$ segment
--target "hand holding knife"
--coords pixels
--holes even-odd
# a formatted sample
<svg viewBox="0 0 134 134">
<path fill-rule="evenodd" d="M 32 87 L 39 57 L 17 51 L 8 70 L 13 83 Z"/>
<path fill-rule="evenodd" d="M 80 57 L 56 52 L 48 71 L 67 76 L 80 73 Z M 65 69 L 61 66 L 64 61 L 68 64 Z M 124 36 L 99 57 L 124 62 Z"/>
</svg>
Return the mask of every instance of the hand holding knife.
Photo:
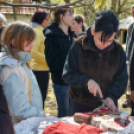
<svg viewBox="0 0 134 134">
<path fill-rule="evenodd" d="M 104 99 L 100 97 L 99 93 L 97 93 L 96 97 L 103 103 L 108 107 L 106 108 L 109 108 L 114 114 L 113 108 L 112 110 Z"/>
</svg>

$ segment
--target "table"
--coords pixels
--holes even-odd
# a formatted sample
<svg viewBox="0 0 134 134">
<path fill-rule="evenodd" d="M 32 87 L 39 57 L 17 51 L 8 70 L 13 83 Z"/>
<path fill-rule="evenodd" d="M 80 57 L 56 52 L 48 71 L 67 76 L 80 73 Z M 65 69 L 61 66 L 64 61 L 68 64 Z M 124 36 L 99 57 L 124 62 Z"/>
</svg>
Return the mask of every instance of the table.
<svg viewBox="0 0 134 134">
<path fill-rule="evenodd" d="M 77 124 L 79 123 L 75 123 L 73 119 L 73 117 L 58 118 L 56 117 L 46 117 L 48 118 L 42 117 L 31 117 L 33 118 L 29 118 L 20 122 L 20 123 L 14 125 L 15 133 L 18 134 L 41 134 L 46 126 L 49 125 L 53 124 L 55 122 L 64 121 L 70 123 Z"/>
<path fill-rule="evenodd" d="M 41 134 L 46 126 L 49 125 L 53 124 L 55 122 L 63 121 L 65 122 L 80 125 L 74 121 L 73 117 L 66 117 L 62 118 L 52 117 L 43 118 L 45 117 L 41 118 L 43 117 L 31 117 L 33 118 L 29 118 L 20 122 L 20 123 L 14 125 L 15 133 L 18 134 Z M 132 121 L 123 131 L 118 133 L 119 134 L 134 134 L 134 121 Z M 108 133 L 102 133 L 105 134 L 114 134 L 110 132 L 106 132 Z"/>
</svg>

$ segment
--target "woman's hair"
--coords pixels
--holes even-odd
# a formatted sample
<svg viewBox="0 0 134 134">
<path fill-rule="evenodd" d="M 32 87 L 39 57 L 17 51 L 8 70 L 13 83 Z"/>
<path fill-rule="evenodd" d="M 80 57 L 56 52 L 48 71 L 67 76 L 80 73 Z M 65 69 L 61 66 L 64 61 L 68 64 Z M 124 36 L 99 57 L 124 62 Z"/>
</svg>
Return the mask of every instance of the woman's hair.
<svg viewBox="0 0 134 134">
<path fill-rule="evenodd" d="M 34 40 L 36 35 L 33 29 L 32 28 L 32 27 L 25 23 L 20 21 L 18 21 L 8 24 L 2 33 L 1 37 L 2 45 L 4 48 L 6 52 L 6 55 L 10 55 L 16 59 L 20 60 L 19 55 L 18 57 L 18 52 L 20 51 L 24 51 L 24 44 L 26 41 L 28 46 L 33 40 Z"/>
<path fill-rule="evenodd" d="M 6 19 L 4 15 L 0 13 L 0 20 L 1 20 L 5 23 L 6 23 Z"/>
<path fill-rule="evenodd" d="M 61 14 L 64 15 L 68 10 L 70 13 L 71 14 L 75 13 L 74 12 L 73 8 L 68 6 L 66 7 L 62 7 L 56 8 L 55 13 L 54 12 L 55 23 L 59 24 L 61 20 L 60 21 L 60 16 Z"/>
<path fill-rule="evenodd" d="M 82 31 L 85 32 L 86 30 L 86 25 L 84 20 L 84 16 L 80 14 L 76 14 L 78 15 L 75 15 L 75 19 L 74 19 L 78 24 L 82 22 Z"/>
<path fill-rule="evenodd" d="M 106 39 L 110 38 L 113 34 L 114 32 L 118 32 L 119 21 L 117 17 L 112 11 L 108 10 L 104 10 L 100 11 L 100 12 L 96 14 L 94 26 L 95 32 L 99 32 L 102 31 L 101 40 L 102 42 L 102 39 Z"/>
<path fill-rule="evenodd" d="M 46 19 L 47 15 L 51 15 L 50 14 L 44 11 L 38 11 L 34 13 L 31 19 L 31 22 L 35 22 L 39 24 L 43 24 L 41 23 L 45 20 L 43 19 Z"/>
</svg>

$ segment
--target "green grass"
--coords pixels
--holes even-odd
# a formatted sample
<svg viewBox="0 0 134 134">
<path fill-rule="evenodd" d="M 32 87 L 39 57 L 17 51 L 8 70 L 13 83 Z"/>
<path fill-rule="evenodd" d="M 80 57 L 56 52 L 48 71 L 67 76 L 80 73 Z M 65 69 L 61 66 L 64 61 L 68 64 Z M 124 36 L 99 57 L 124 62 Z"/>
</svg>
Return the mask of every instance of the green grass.
<svg viewBox="0 0 134 134">
<path fill-rule="evenodd" d="M 45 108 L 44 106 L 45 113 L 49 113 L 54 116 L 57 116 L 57 105 L 55 96 L 53 90 L 52 86 L 51 77 L 49 80 L 49 84 L 48 91 L 45 103 Z"/>
</svg>

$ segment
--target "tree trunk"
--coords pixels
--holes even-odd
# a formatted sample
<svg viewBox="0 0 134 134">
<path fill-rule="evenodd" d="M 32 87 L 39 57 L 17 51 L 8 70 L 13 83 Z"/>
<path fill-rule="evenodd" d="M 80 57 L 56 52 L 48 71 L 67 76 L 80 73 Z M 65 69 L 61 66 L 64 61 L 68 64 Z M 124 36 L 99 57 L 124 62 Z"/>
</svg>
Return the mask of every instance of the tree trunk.
<svg viewBox="0 0 134 134">
<path fill-rule="evenodd" d="M 64 0 L 65 3 L 70 3 L 70 0 Z"/>
<path fill-rule="evenodd" d="M 50 0 L 45 0 L 46 3 L 50 3 Z"/>
<path fill-rule="evenodd" d="M 111 11 L 115 12 L 116 10 L 116 0 L 110 0 L 112 1 L 111 4 Z"/>
<path fill-rule="evenodd" d="M 14 6 L 13 9 L 14 21 L 16 21 L 17 20 L 15 8 Z"/>
</svg>

